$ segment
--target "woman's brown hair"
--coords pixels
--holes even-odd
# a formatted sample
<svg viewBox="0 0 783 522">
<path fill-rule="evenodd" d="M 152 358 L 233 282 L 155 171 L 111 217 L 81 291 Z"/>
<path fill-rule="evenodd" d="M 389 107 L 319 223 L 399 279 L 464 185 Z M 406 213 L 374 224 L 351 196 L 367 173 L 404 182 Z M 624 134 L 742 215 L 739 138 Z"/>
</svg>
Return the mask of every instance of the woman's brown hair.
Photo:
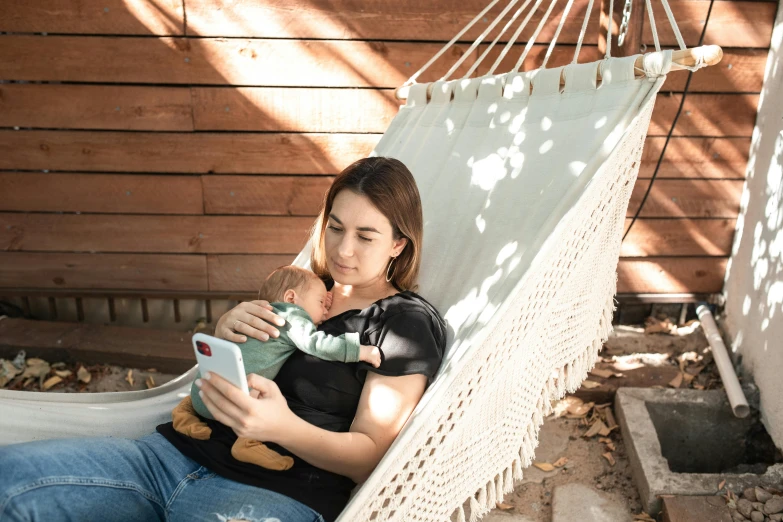
<svg viewBox="0 0 783 522">
<path fill-rule="evenodd" d="M 392 278 L 390 282 L 400 291 L 415 290 L 420 266 L 423 231 L 423 214 L 419 192 L 412 174 L 402 162 L 394 158 L 378 157 L 370 157 L 358 160 L 343 170 L 335 179 L 325 196 L 322 208 L 311 233 L 312 246 L 311 261 L 311 269 L 326 282 L 332 280 L 327 268 L 324 246 L 324 237 L 328 219 L 334 200 L 338 193 L 345 189 L 368 198 L 371 202 L 391 223 L 394 239 L 407 238 L 407 243 L 394 262 Z"/>
</svg>

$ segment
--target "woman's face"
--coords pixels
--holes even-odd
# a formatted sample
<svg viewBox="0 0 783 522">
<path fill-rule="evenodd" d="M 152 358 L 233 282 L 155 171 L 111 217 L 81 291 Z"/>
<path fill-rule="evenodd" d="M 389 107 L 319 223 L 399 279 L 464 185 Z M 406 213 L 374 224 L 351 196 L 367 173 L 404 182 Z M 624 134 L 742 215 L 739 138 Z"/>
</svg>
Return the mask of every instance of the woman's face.
<svg viewBox="0 0 783 522">
<path fill-rule="evenodd" d="M 327 226 L 324 243 L 328 270 L 334 280 L 342 285 L 363 286 L 377 283 L 382 276 L 385 285 L 386 271 L 391 257 L 399 255 L 408 240 L 405 238 L 394 241 L 392 224 L 371 202 L 366 196 L 359 195 L 349 190 L 341 190 L 334 199 L 331 212 L 327 218 Z"/>
</svg>

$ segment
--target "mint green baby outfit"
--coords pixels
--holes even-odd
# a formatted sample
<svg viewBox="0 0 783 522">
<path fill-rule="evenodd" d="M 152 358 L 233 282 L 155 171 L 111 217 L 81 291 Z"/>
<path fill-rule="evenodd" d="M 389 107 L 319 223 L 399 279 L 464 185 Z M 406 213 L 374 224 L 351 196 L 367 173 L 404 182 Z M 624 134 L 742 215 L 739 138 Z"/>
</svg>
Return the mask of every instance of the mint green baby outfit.
<svg viewBox="0 0 783 522">
<path fill-rule="evenodd" d="M 307 312 L 298 305 L 280 302 L 271 303 L 275 313 L 287 321 L 283 327 L 277 327 L 280 333 L 279 338 L 270 338 L 266 343 L 250 337 L 246 342 L 237 344 L 241 351 L 246 374 L 254 373 L 273 380 L 287 358 L 298 349 L 310 355 L 324 360 L 350 363 L 359 362 L 360 342 L 358 333 L 348 333 L 338 336 L 331 336 L 319 331 Z M 191 397 L 193 406 L 199 415 L 214 420 L 198 394 L 199 390 L 195 383 L 191 386 Z M 202 377 L 199 371 L 198 378 Z"/>
</svg>

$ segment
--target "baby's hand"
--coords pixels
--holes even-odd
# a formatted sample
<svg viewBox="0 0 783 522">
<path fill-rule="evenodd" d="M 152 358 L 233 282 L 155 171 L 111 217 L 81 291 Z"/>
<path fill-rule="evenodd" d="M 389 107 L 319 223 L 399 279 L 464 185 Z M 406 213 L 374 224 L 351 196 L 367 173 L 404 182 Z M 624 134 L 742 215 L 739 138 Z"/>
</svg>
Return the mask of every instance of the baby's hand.
<svg viewBox="0 0 783 522">
<path fill-rule="evenodd" d="M 380 366 L 381 362 L 381 353 L 379 348 L 374 346 L 370 346 L 360 345 L 360 354 L 359 359 L 370 364 L 376 368 Z"/>
</svg>

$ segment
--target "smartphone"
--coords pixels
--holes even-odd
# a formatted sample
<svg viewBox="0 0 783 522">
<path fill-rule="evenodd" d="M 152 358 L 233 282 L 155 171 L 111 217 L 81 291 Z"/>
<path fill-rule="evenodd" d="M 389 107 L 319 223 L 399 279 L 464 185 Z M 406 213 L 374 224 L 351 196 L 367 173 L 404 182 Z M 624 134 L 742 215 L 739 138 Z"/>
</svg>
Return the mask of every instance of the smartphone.
<svg viewBox="0 0 783 522">
<path fill-rule="evenodd" d="M 237 345 L 229 341 L 201 333 L 195 333 L 192 338 L 193 345 L 201 376 L 207 372 L 211 372 L 219 375 L 230 382 L 243 391 L 245 395 L 250 395 L 241 351 Z"/>
</svg>

